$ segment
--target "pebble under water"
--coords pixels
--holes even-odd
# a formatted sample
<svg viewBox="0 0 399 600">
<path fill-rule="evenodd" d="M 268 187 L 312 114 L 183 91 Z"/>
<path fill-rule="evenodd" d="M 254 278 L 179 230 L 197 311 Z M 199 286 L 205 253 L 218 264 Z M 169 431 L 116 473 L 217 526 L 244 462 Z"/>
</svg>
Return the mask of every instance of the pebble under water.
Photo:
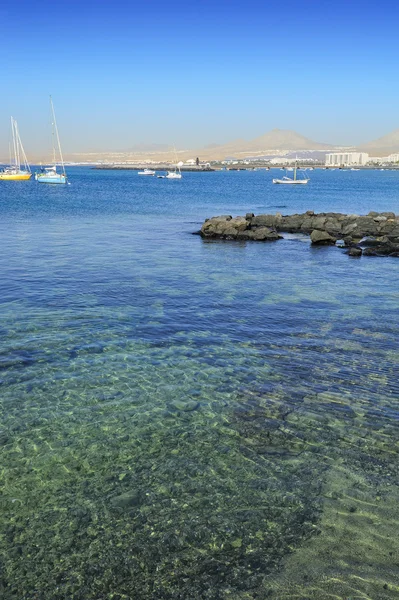
<svg viewBox="0 0 399 600">
<path fill-rule="evenodd" d="M 395 599 L 399 593 L 399 502 L 398 473 L 399 431 L 399 315 L 398 258 L 350 258 L 336 247 L 311 248 L 307 239 L 299 235 L 271 243 L 211 241 L 193 235 L 205 218 L 220 214 L 325 211 L 365 214 L 370 210 L 398 212 L 399 172 L 313 172 L 311 184 L 293 190 L 271 185 L 272 172 L 186 173 L 180 182 L 138 177 L 136 172 L 112 172 L 75 168 L 69 170 L 71 185 L 62 189 L 25 182 L 0 182 L 0 597 L 5 600 L 108 600 Z"/>
</svg>

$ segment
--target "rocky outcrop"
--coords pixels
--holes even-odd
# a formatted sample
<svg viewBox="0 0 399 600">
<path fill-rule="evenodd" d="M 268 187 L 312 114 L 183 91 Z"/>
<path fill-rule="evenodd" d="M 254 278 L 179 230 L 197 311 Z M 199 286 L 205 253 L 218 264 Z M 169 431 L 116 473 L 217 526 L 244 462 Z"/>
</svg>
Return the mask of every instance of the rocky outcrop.
<svg viewBox="0 0 399 600">
<path fill-rule="evenodd" d="M 213 238 L 232 239 L 262 241 L 274 241 L 280 238 L 275 228 L 271 226 L 265 226 L 264 220 L 259 220 L 250 213 L 245 217 L 237 217 L 233 218 L 225 215 L 216 217 L 206 220 L 201 229 L 200 234 L 202 237 Z M 251 225 L 252 219 L 257 224 Z"/>
<path fill-rule="evenodd" d="M 207 219 L 198 233 L 204 238 L 217 238 L 231 240 L 275 241 L 281 238 L 280 232 L 309 234 L 313 245 L 333 245 L 338 240 L 343 240 L 342 247 L 351 248 L 367 248 L 369 252 L 353 252 L 350 256 L 382 255 L 399 256 L 399 217 L 392 212 L 384 212 L 380 213 L 372 211 L 367 215 L 344 214 L 332 212 L 315 214 L 312 210 L 305 213 L 282 216 L 280 213 L 255 215 L 249 212 L 244 216 L 233 217 L 229 215 L 224 215 Z"/>
</svg>

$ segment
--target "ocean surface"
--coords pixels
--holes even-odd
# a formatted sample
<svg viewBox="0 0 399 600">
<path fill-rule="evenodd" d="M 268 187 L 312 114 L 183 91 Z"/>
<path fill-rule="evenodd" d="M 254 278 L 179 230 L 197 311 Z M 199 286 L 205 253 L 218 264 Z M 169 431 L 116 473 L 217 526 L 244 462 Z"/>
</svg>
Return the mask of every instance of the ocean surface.
<svg viewBox="0 0 399 600">
<path fill-rule="evenodd" d="M 270 183 L 279 171 L 185 173 L 181 181 L 141 177 L 136 172 L 69 168 L 70 185 L 50 187 L 31 182 L 0 182 L 0 597 L 5 600 L 109 600 L 394 599 L 399 597 L 399 377 L 399 260 L 395 258 L 350 258 L 338 247 L 311 248 L 307 238 L 291 235 L 275 243 L 205 241 L 193 234 L 208 216 L 325 211 L 366 214 L 371 210 L 399 212 L 399 171 L 312 171 L 309 185 L 292 189 Z"/>
</svg>

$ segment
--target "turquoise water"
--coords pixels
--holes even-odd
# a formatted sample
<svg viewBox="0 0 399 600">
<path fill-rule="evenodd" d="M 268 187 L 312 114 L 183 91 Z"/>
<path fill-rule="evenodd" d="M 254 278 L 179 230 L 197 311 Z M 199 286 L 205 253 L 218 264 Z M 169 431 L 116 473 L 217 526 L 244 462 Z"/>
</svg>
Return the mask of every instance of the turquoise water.
<svg viewBox="0 0 399 600">
<path fill-rule="evenodd" d="M 334 211 L 365 214 L 370 210 L 399 210 L 399 172 L 313 171 L 310 185 L 292 190 L 270 184 L 277 172 L 186 173 L 180 182 L 138 177 L 136 172 L 73 169 L 69 173 L 71 185 L 61 189 L 24 182 L 2 182 L 0 189 L 0 402 L 0 592 L 4 599 L 185 599 L 398 598 L 399 588 L 398 398 L 399 262 L 394 258 L 352 260 L 337 248 L 310 248 L 308 241 L 295 236 L 270 244 L 205 241 L 193 234 L 207 216 L 273 212 Z"/>
</svg>

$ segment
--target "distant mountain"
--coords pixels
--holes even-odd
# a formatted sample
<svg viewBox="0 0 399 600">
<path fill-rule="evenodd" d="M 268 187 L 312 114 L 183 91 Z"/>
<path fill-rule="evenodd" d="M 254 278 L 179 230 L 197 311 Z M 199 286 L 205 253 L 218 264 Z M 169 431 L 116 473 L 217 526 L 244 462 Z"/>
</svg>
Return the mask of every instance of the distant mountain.
<svg viewBox="0 0 399 600">
<path fill-rule="evenodd" d="M 390 154 L 399 152 L 399 129 L 397 129 L 384 136 L 360 146 L 359 145 L 359 149 L 367 152 L 373 156 L 386 156 Z"/>
<path fill-rule="evenodd" d="M 313 141 L 292 130 L 273 129 L 261 136 L 249 141 L 239 139 L 223 145 L 203 148 L 200 155 L 206 155 L 207 159 L 216 158 L 223 158 L 226 156 L 235 156 L 239 158 L 256 154 L 272 155 L 278 153 L 290 151 L 311 150 L 329 150 L 335 147 L 330 144 L 326 144 Z"/>
<path fill-rule="evenodd" d="M 309 152 L 317 152 L 324 153 L 329 150 L 334 150 L 338 147 L 333 145 L 314 141 L 292 130 L 274 129 L 252 140 L 236 139 L 224 144 L 218 144 L 212 143 L 199 149 L 177 149 L 179 160 L 183 160 L 199 158 L 206 161 L 215 160 L 222 160 L 228 157 L 240 159 L 285 155 L 291 152 L 301 154 Z M 171 145 L 140 142 L 123 151 L 95 152 L 82 152 L 68 155 L 68 159 L 72 161 L 107 161 L 112 162 L 135 161 L 169 161 L 174 159 Z"/>
<path fill-rule="evenodd" d="M 265 134 L 251 141 L 248 146 L 249 149 L 259 151 L 266 149 L 271 150 L 315 150 L 330 149 L 332 146 L 328 144 L 319 143 L 309 139 L 294 131 L 290 130 L 273 129 Z"/>
</svg>

